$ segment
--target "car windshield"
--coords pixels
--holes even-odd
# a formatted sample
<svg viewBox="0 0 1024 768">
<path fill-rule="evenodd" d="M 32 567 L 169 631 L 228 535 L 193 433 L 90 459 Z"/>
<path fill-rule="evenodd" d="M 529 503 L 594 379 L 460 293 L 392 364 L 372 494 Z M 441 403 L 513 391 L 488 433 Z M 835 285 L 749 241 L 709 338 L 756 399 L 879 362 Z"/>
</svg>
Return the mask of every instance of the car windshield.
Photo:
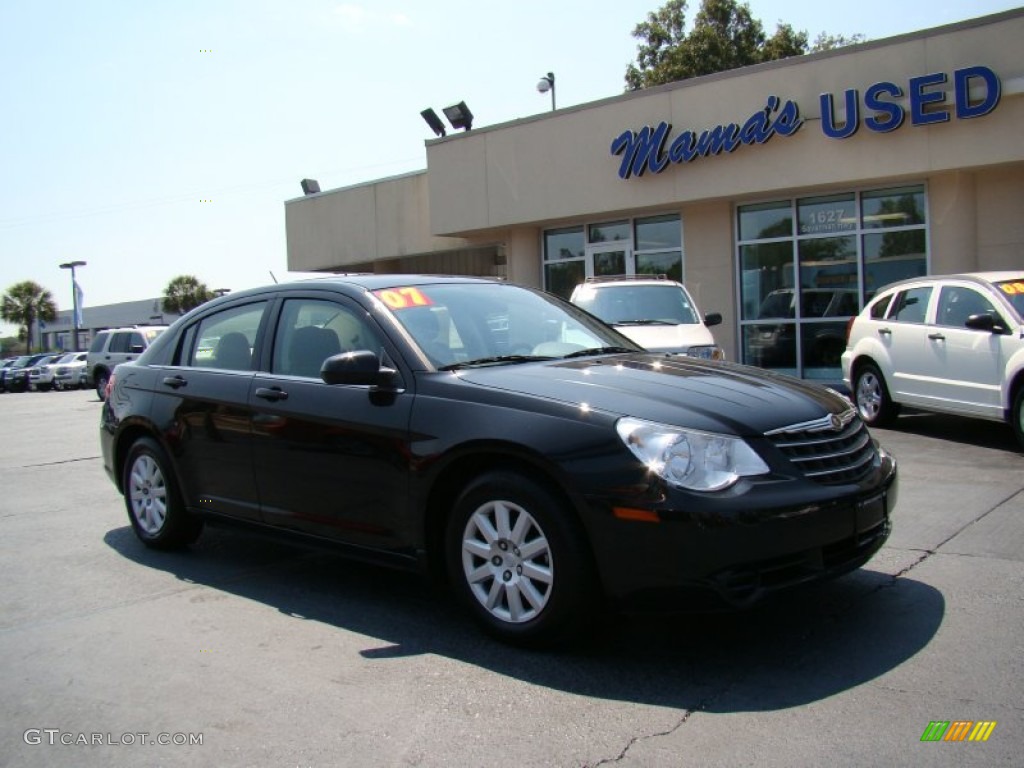
<svg viewBox="0 0 1024 768">
<path fill-rule="evenodd" d="M 446 283 L 393 288 L 373 292 L 389 309 L 431 362 L 438 367 L 507 364 L 539 359 L 559 358 L 594 349 L 593 354 L 605 353 L 612 349 L 619 351 L 642 351 L 634 343 L 558 297 L 511 284 L 495 283 Z"/>
<path fill-rule="evenodd" d="M 1000 282 L 995 284 L 997 288 L 1010 302 L 1014 307 L 1020 317 L 1024 319 L 1024 276 L 1018 279 Z"/>
<path fill-rule="evenodd" d="M 641 324 L 646 323 L 675 325 L 700 323 L 698 315 L 685 293 L 677 285 L 627 285 L 623 286 L 583 287 L 575 298 L 575 303 L 610 324 Z"/>
</svg>

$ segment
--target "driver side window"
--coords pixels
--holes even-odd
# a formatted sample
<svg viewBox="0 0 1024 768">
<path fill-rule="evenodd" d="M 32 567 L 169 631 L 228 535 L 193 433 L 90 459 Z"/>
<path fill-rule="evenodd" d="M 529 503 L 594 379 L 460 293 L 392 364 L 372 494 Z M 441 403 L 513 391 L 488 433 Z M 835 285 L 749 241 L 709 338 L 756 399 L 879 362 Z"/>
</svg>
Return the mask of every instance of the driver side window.
<svg viewBox="0 0 1024 768">
<path fill-rule="evenodd" d="M 319 379 L 322 363 L 333 355 L 356 350 L 369 350 L 380 355 L 383 346 L 378 333 L 365 318 L 365 312 L 331 301 L 300 298 L 285 301 L 275 334 L 271 368 L 271 373 Z"/>
</svg>

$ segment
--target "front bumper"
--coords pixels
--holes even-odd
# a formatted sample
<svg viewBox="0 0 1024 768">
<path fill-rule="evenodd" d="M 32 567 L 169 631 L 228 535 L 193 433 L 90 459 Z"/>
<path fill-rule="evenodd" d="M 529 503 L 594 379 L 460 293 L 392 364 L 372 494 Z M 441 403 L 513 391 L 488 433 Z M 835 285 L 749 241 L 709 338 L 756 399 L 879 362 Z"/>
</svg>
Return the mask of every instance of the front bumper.
<svg viewBox="0 0 1024 768">
<path fill-rule="evenodd" d="M 774 592 L 839 576 L 864 565 L 885 543 L 891 532 L 891 516 L 899 493 L 895 460 L 883 453 L 881 466 L 858 485 L 828 489 L 835 492 L 824 498 L 820 487 L 801 480 L 757 485 L 733 499 L 719 498 L 696 506 L 693 495 L 665 492 L 659 502 L 646 507 L 657 512 L 658 522 L 622 519 L 614 511 L 630 501 L 603 499 L 593 504 L 590 531 L 603 586 L 612 603 L 624 608 L 644 610 L 707 610 L 748 607 Z"/>
</svg>

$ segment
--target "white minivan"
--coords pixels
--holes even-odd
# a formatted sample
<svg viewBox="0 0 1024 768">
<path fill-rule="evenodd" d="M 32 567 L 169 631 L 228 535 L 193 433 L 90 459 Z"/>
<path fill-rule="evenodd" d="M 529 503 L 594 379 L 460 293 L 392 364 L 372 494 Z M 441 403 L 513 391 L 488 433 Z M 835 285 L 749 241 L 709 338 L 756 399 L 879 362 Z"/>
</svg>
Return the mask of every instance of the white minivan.
<svg viewBox="0 0 1024 768">
<path fill-rule="evenodd" d="M 890 424 L 902 406 L 1008 422 L 1024 448 L 1024 271 L 1008 271 L 920 277 L 897 282 L 882 289 L 848 325 L 847 346 L 841 358 L 844 380 L 852 394 L 861 417 L 868 425 Z"/>
<path fill-rule="evenodd" d="M 713 337 L 709 328 L 722 322 L 722 314 L 715 312 L 703 316 L 685 286 L 664 276 L 638 275 L 591 278 L 574 289 L 570 301 L 594 315 L 649 351 L 679 354 L 715 360 L 724 360 L 724 353 Z"/>
</svg>

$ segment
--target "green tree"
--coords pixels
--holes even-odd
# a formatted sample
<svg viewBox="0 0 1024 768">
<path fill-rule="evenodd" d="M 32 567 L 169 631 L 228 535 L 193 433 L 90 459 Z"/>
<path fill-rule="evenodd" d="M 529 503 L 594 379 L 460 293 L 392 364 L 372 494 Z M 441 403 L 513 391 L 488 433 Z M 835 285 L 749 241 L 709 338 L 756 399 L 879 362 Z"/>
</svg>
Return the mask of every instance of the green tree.
<svg viewBox="0 0 1024 768">
<path fill-rule="evenodd" d="M 867 38 L 862 34 L 858 33 L 848 37 L 841 35 L 829 35 L 821 31 L 815 39 L 810 48 L 810 52 L 815 53 L 823 51 L 833 50 L 838 48 L 865 42 Z"/>
<path fill-rule="evenodd" d="M 10 287 L 0 301 L 0 317 L 19 326 L 19 338 L 26 342 L 26 353 L 31 355 L 31 343 L 33 326 L 37 320 L 49 322 L 57 318 L 57 307 L 51 292 L 33 281 L 23 281 Z"/>
<path fill-rule="evenodd" d="M 213 298 L 213 292 L 208 289 L 206 285 L 193 276 L 189 275 L 181 275 L 172 279 L 165 288 L 162 300 L 162 308 L 164 312 L 171 313 L 183 314 Z"/>
<path fill-rule="evenodd" d="M 636 63 L 628 66 L 625 76 L 627 90 L 634 90 L 741 67 L 805 54 L 809 50 L 807 33 L 795 31 L 791 25 L 780 22 L 772 36 L 768 38 L 760 21 L 752 17 L 749 5 L 731 0 L 703 0 L 690 32 L 686 31 L 687 0 L 668 0 L 665 5 L 648 15 L 647 20 L 635 26 L 632 35 L 640 41 Z M 863 36 L 858 35 L 848 38 L 820 33 L 812 50 L 823 50 L 863 41 Z"/>
</svg>

